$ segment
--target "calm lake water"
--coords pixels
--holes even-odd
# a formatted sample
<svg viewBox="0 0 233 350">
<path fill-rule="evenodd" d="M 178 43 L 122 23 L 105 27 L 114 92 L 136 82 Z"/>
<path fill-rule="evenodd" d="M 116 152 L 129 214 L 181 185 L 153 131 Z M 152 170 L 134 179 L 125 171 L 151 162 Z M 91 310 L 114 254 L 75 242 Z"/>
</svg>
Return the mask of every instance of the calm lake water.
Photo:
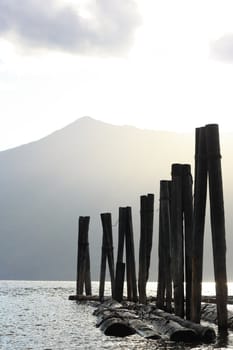
<svg viewBox="0 0 233 350">
<path fill-rule="evenodd" d="M 64 350 L 75 349 L 147 349 L 203 349 L 224 348 L 233 349 L 233 332 L 230 332 L 227 337 L 217 339 L 215 344 L 202 346 L 198 345 L 189 346 L 184 344 L 167 343 L 163 347 L 156 341 L 146 341 L 139 336 L 135 335 L 124 338 L 108 337 L 102 334 L 100 330 L 95 327 L 96 317 L 92 315 L 95 307 L 85 304 L 77 304 L 76 302 L 68 300 L 69 295 L 75 294 L 75 282 L 33 281 L 0 281 L 0 349 L 5 350 L 27 350 L 31 349 L 35 350 L 39 349 L 48 350 L 60 349 Z M 208 295 L 214 294 L 214 283 L 205 283 L 203 286 L 203 294 Z M 156 283 L 148 283 L 148 295 L 155 296 L 156 290 Z M 93 294 L 98 292 L 98 283 L 93 281 Z M 229 295 L 233 295 L 233 283 L 229 284 Z M 109 294 L 109 287 L 107 284 L 106 289 L 106 294 Z"/>
</svg>

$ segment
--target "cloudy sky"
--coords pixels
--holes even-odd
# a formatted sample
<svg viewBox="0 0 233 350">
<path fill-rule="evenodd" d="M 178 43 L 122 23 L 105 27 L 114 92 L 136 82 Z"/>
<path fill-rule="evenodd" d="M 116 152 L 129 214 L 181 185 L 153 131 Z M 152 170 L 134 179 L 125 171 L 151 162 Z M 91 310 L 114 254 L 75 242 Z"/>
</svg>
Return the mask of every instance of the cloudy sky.
<svg viewBox="0 0 233 350">
<path fill-rule="evenodd" d="M 197 0 L 193 1 L 181 0 L 14 0 L 0 0 L 0 150 L 12 147 L 38 139 L 84 116 L 88 116 L 114 124 L 127 125 L 158 130 L 192 131 L 196 127 L 211 123 L 219 123 L 220 130 L 233 131 L 233 0 Z"/>
</svg>

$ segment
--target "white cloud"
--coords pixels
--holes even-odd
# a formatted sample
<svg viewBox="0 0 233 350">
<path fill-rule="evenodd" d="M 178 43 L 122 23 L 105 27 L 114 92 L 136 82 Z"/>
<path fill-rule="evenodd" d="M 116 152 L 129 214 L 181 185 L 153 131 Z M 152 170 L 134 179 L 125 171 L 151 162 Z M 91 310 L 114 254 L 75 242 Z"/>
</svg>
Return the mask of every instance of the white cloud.
<svg viewBox="0 0 233 350">
<path fill-rule="evenodd" d="M 135 0 L 102 0 L 92 1 L 89 7 L 90 17 L 83 16 L 70 5 L 59 6 L 55 0 L 0 0 L 0 36 L 9 38 L 18 42 L 18 44 L 33 48 L 59 49 L 71 52 L 94 54 L 92 53 L 105 54 L 115 54 L 123 52 L 127 50 L 132 41 L 135 28 L 141 23 Z"/>
</svg>

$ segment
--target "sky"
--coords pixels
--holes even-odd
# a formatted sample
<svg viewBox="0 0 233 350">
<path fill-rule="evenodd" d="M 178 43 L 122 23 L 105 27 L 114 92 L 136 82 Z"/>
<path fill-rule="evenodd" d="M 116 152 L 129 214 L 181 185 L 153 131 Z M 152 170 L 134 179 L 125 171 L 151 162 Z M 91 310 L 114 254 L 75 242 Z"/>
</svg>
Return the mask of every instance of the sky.
<svg viewBox="0 0 233 350">
<path fill-rule="evenodd" d="M 218 123 L 221 131 L 233 131 L 233 4 L 232 0 L 198 0 L 192 1 L 180 0 L 15 0 L 0 0 L 0 151 L 39 139 L 67 125 L 81 117 L 86 116 L 116 125 L 130 125 L 145 129 L 191 132 L 197 127 L 210 123 Z"/>
</svg>

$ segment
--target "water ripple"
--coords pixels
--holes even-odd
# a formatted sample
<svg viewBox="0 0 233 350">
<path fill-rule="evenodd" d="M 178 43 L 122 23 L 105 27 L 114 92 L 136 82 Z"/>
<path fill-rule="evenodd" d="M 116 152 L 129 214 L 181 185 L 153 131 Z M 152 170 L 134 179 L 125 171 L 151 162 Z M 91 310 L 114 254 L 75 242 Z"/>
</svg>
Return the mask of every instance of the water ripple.
<svg viewBox="0 0 233 350">
<path fill-rule="evenodd" d="M 59 350 L 86 349 L 90 350 L 105 349 L 112 349 L 116 350 L 129 349 L 149 349 L 153 350 L 158 349 L 191 349 L 183 344 L 177 344 L 170 342 L 162 343 L 158 341 L 145 340 L 137 335 L 130 336 L 125 338 L 109 337 L 103 335 L 99 329 L 95 327 L 96 317 L 92 315 L 93 311 L 93 307 L 89 304 L 78 304 L 67 299 L 69 295 L 74 294 L 75 286 L 75 282 L 42 282 L 20 281 L 0 281 L 0 348 L 3 350 Z M 233 344 L 233 334 L 229 333 L 227 348 L 233 348 L 230 344 Z M 212 349 L 214 346 L 193 346 L 192 349 Z M 225 347 L 224 342 L 214 345 L 215 348 Z M 95 285 L 96 293 L 99 285 Z"/>
</svg>

